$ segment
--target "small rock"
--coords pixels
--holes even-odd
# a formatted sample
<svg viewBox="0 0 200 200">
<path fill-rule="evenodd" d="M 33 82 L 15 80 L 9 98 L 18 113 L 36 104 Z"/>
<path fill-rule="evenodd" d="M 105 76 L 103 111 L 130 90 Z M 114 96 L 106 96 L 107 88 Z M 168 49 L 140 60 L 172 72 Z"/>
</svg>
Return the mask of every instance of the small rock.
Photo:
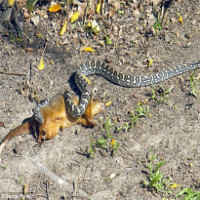
<svg viewBox="0 0 200 200">
<path fill-rule="evenodd" d="M 191 39 L 191 34 L 190 33 L 186 33 L 185 36 L 185 38 L 190 39 Z"/>
</svg>

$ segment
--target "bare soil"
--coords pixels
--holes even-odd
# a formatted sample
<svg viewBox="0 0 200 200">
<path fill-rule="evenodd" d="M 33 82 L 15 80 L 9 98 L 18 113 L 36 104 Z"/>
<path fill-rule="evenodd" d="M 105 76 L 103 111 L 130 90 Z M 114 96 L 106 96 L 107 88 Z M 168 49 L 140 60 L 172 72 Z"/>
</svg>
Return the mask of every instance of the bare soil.
<svg viewBox="0 0 200 200">
<path fill-rule="evenodd" d="M 23 195 L 23 185 L 28 185 L 27 199 L 58 199 L 125 200 L 153 200 L 162 199 L 162 194 L 146 188 L 142 185 L 142 181 L 147 175 L 147 155 L 151 150 L 157 154 L 157 161 L 165 160 L 166 164 L 161 170 L 165 177 L 171 177 L 171 182 L 176 183 L 182 187 L 189 187 L 196 191 L 200 191 L 200 143 L 199 124 L 200 100 L 192 95 L 189 78 L 192 72 L 189 72 L 152 87 L 127 89 L 119 87 L 96 75 L 89 77 L 92 83 L 91 90 L 96 90 L 96 96 L 101 100 L 106 102 L 111 101 L 111 105 L 106 107 L 105 111 L 97 116 L 98 124 L 94 129 L 87 129 L 78 125 L 60 132 L 53 140 L 45 141 L 40 148 L 34 137 L 30 135 L 18 137 L 9 142 L 2 154 L 0 166 L 0 199 L 14 199 L 14 195 Z M 107 34 L 115 45 L 101 45 L 105 35 L 101 32 L 97 36 L 84 32 L 80 20 L 72 31 L 70 23 L 67 33 L 62 37 L 58 36 L 59 29 L 63 18 L 60 13 L 49 14 L 47 19 L 40 17 L 40 24 L 36 27 L 30 22 L 26 22 L 22 41 L 17 41 L 15 31 L 1 33 L 0 42 L 0 71 L 9 73 L 0 73 L 0 121 L 5 124 L 5 128 L 0 127 L 0 140 L 11 130 L 20 124 L 25 119 L 32 116 L 32 110 L 36 104 L 30 100 L 31 91 L 35 91 L 39 100 L 51 97 L 59 93 L 63 93 L 65 89 L 71 90 L 75 85 L 69 83 L 69 78 L 79 64 L 92 58 L 109 61 L 111 65 L 122 72 L 137 75 L 147 75 L 160 70 L 186 63 L 190 63 L 200 60 L 200 0 L 186 1 L 176 1 L 167 13 L 167 23 L 159 33 L 153 34 L 150 28 L 155 20 L 152 16 L 152 1 L 143 1 L 138 15 L 134 14 L 134 7 L 138 2 L 127 5 L 123 9 L 123 14 L 116 13 L 115 17 L 111 20 L 98 19 L 101 26 L 105 28 Z M 92 159 L 78 152 L 90 146 L 91 135 L 95 141 L 104 135 L 103 125 L 109 116 L 116 123 L 111 129 L 111 134 L 121 145 L 113 157 L 106 151 L 104 156 L 99 148 Z M 137 122 L 134 128 L 124 132 L 114 133 L 114 126 L 122 124 L 128 120 L 128 113 L 137 107 L 137 103 L 145 101 L 149 99 L 145 106 L 149 106 L 151 116 L 146 117 Z M 167 101 L 161 104 L 150 99 L 151 88 L 162 87 L 166 89 L 173 86 L 173 90 L 166 96 Z M 47 44 L 44 56 L 45 69 L 41 71 L 36 69 L 46 43 Z M 80 51 L 82 46 L 90 46 L 97 50 L 93 53 Z M 168 195 L 167 199 L 176 199 L 177 189 L 172 190 L 172 194 Z M 39 10 L 47 10 L 47 5 L 41 6 L 37 5 L 33 13 Z M 177 12 L 183 17 L 183 25 L 178 20 Z M 153 59 L 152 67 L 147 67 L 148 60 Z M 14 38 L 14 41 L 9 38 L 10 32 Z M 33 48 L 33 51 L 27 51 L 27 48 Z M 35 35 L 41 33 L 41 38 Z M 108 179 L 114 173 L 114 178 Z"/>
</svg>

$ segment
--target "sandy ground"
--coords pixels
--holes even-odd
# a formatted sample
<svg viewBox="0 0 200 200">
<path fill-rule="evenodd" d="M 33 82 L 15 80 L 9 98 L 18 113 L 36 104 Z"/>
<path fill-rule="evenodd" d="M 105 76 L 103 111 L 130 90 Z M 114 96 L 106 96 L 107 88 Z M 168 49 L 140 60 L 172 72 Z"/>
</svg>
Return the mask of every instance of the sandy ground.
<svg viewBox="0 0 200 200">
<path fill-rule="evenodd" d="M 76 125 L 59 133 L 53 140 L 45 141 L 40 148 L 34 137 L 30 135 L 18 137 L 9 142 L 2 154 L 0 166 L 0 199 L 14 199 L 14 195 L 23 195 L 23 185 L 28 185 L 28 191 L 25 199 L 84 199 L 101 200 L 105 199 L 114 200 L 135 200 L 162 199 L 162 194 L 146 188 L 141 184 L 146 175 L 148 161 L 147 156 L 151 150 L 157 154 L 156 162 L 165 160 L 167 164 L 160 168 L 165 177 L 171 177 L 171 182 L 176 183 L 183 187 L 189 187 L 200 192 L 200 166 L 199 99 L 190 94 L 191 90 L 189 78 L 192 72 L 165 81 L 159 85 L 143 88 L 131 89 L 119 87 L 98 76 L 91 76 L 91 90 L 96 90 L 96 96 L 102 101 L 106 102 L 111 101 L 111 105 L 106 107 L 105 111 L 96 117 L 99 123 L 95 128 L 89 129 Z M 0 127 L 0 138 L 4 137 L 9 131 L 19 125 L 25 119 L 32 116 L 32 110 L 35 106 L 36 102 L 31 102 L 29 97 L 32 91 L 36 92 L 39 100 L 51 97 L 59 93 L 63 93 L 65 89 L 71 90 L 68 80 L 79 64 L 92 58 L 109 61 L 113 67 L 123 72 L 138 75 L 146 75 L 170 67 L 200 60 L 200 1 L 176 1 L 167 14 L 168 23 L 158 34 L 154 34 L 148 29 L 150 25 L 143 27 L 144 22 L 149 23 L 154 21 L 146 18 L 146 12 L 152 13 L 152 3 L 147 1 L 142 2 L 143 10 L 138 17 L 132 13 L 134 2 L 124 8 L 124 15 L 118 14 L 111 20 L 102 24 L 115 46 L 101 45 L 104 38 L 100 33 L 97 37 L 81 31 L 81 22 L 77 22 L 77 27 L 73 30 L 69 29 L 65 36 L 59 38 L 57 25 L 62 23 L 62 14 L 50 14 L 48 19 L 40 18 L 40 24 L 36 27 L 30 22 L 25 22 L 24 37 L 22 42 L 16 40 L 12 42 L 8 33 L 2 33 L 0 41 L 0 71 L 14 73 L 15 75 L 0 73 L 0 121 L 5 124 L 5 128 Z M 115 125 L 111 129 L 111 134 L 121 145 L 114 156 L 104 150 L 98 148 L 92 159 L 79 153 L 90 146 L 91 135 L 95 141 L 106 134 L 103 125 L 109 116 Z M 136 108 L 138 102 L 145 101 L 149 100 L 144 106 L 149 106 L 151 115 L 141 119 L 134 128 L 124 132 L 115 133 L 113 128 L 128 121 L 128 113 Z M 162 86 L 166 89 L 173 86 L 172 91 L 167 95 L 165 103 L 159 103 L 150 99 L 151 87 L 156 89 Z M 40 72 L 37 68 L 45 44 L 47 44 L 44 56 L 45 69 Z M 89 52 L 80 52 L 81 46 L 91 46 L 96 50 L 93 54 Z M 167 195 L 167 199 L 175 199 L 178 189 L 172 189 L 172 194 Z M 177 13 L 180 13 L 183 19 L 183 24 L 179 23 Z M 146 67 L 149 59 L 153 59 L 152 67 Z M 36 9 L 45 11 L 45 6 Z M 40 32 L 44 38 L 35 35 Z M 27 51 L 27 48 L 33 48 L 33 51 Z M 114 178 L 108 179 L 113 174 Z"/>
</svg>

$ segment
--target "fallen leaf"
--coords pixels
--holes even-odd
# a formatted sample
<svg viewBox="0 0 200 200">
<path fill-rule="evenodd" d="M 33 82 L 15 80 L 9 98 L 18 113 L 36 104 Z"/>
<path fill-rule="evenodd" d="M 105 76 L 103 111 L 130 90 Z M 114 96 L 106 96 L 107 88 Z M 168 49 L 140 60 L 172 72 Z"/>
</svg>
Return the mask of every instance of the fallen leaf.
<svg viewBox="0 0 200 200">
<path fill-rule="evenodd" d="M 79 12 L 77 11 L 72 15 L 71 19 L 71 23 L 72 23 L 76 21 L 77 21 L 77 20 L 79 17 Z"/>
<path fill-rule="evenodd" d="M 176 183 L 172 183 L 174 184 L 170 185 L 170 188 L 180 188 L 181 186 Z"/>
<path fill-rule="evenodd" d="M 112 147 L 115 146 L 116 142 L 115 138 L 114 140 L 113 138 L 110 143 L 110 144 Z"/>
<path fill-rule="evenodd" d="M 84 15 L 85 10 L 87 6 L 87 3 L 82 3 L 77 0 L 73 0 L 73 4 L 78 5 L 78 7 L 79 17 L 83 17 Z"/>
<path fill-rule="evenodd" d="M 61 10 L 61 6 L 59 4 L 55 4 L 51 6 L 48 11 L 51 12 L 59 12 L 57 11 Z"/>
<path fill-rule="evenodd" d="M 25 48 L 25 50 L 31 52 L 35 51 L 33 48 L 29 47 L 30 48 Z"/>
<path fill-rule="evenodd" d="M 40 62 L 38 66 L 37 65 L 38 70 L 43 70 L 44 68 L 43 56 L 42 55 Z"/>
<path fill-rule="evenodd" d="M 78 7 L 79 17 L 82 18 L 84 16 L 86 7 L 87 7 L 87 3 L 80 3 L 80 5 Z"/>
<path fill-rule="evenodd" d="M 0 122 L 0 126 L 4 128 L 5 128 L 5 124 L 2 122 Z"/>
<path fill-rule="evenodd" d="M 149 98 L 145 98 L 143 102 L 143 104 L 146 104 L 149 100 Z"/>
<path fill-rule="evenodd" d="M 148 63 L 148 67 L 150 67 L 152 65 L 153 61 L 153 59 L 150 59 Z"/>
<path fill-rule="evenodd" d="M 97 35 L 100 31 L 100 29 L 99 24 L 95 21 L 97 20 L 91 20 L 91 28 L 93 32 Z"/>
<path fill-rule="evenodd" d="M 30 14 L 34 6 L 38 0 L 27 0 L 26 2 L 26 6 L 29 12 Z"/>
<path fill-rule="evenodd" d="M 110 10 L 108 14 L 109 18 L 113 18 L 115 15 L 115 9 L 114 8 Z"/>
<path fill-rule="evenodd" d="M 15 2 L 15 0 L 8 0 L 9 5 L 12 6 L 13 6 L 13 5 Z"/>
<path fill-rule="evenodd" d="M 113 6 L 116 10 L 120 9 L 120 1 L 116 0 L 109 0 L 108 3 Z"/>
<path fill-rule="evenodd" d="M 67 17 L 68 17 L 70 20 L 73 15 L 73 11 L 71 9 L 68 13 Z"/>
<path fill-rule="evenodd" d="M 81 49 L 81 51 L 90 52 L 94 52 L 95 50 L 93 48 L 89 47 L 83 47 L 85 48 Z"/>
<path fill-rule="evenodd" d="M 65 19 L 62 27 L 60 31 L 60 36 L 64 36 L 62 35 L 66 32 L 67 28 L 67 21 Z"/>
<path fill-rule="evenodd" d="M 117 175 L 114 173 L 112 173 L 109 177 L 110 181 L 111 180 Z"/>
<path fill-rule="evenodd" d="M 31 17 L 31 20 L 35 26 L 39 26 L 38 25 L 40 21 L 40 19 L 39 15 L 35 15 Z"/>
<path fill-rule="evenodd" d="M 99 4 L 98 2 L 96 9 L 96 13 L 99 13 L 101 9 L 102 4 L 101 0 L 99 0 Z"/>
<path fill-rule="evenodd" d="M 105 37 L 107 46 L 108 45 L 112 45 L 113 44 L 110 38 L 106 36 Z"/>
<path fill-rule="evenodd" d="M 178 20 L 182 25 L 183 23 L 182 16 L 178 13 L 177 14 L 179 18 Z"/>
<path fill-rule="evenodd" d="M 87 21 L 86 28 L 91 28 L 92 26 L 91 21 Z"/>
<path fill-rule="evenodd" d="M 29 186 L 28 185 L 24 185 L 23 192 L 24 195 L 28 193 Z"/>
<path fill-rule="evenodd" d="M 106 105 L 107 107 L 111 105 L 112 101 L 109 101 L 105 103 L 105 107 Z"/>
</svg>

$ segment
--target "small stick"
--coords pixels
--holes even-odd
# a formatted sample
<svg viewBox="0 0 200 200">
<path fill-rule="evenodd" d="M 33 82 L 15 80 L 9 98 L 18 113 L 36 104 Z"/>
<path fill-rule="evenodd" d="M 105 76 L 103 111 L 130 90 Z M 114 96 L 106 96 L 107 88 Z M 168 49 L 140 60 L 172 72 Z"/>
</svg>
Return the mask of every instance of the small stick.
<svg viewBox="0 0 200 200">
<path fill-rule="evenodd" d="M 10 72 L 6 72 L 0 71 L 0 74 L 13 75 L 22 76 L 26 76 L 26 74 L 16 73 Z"/>
</svg>

